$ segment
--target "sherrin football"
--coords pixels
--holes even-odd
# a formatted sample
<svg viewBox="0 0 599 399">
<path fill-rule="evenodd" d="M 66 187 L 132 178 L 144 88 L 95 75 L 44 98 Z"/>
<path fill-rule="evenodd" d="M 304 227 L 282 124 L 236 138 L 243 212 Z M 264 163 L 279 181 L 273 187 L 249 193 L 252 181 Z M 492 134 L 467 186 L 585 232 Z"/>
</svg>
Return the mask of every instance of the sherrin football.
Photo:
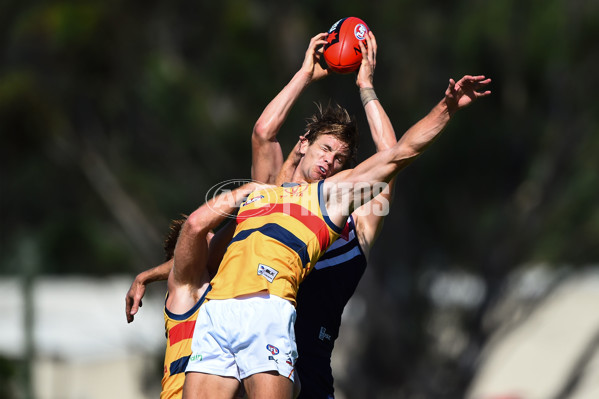
<svg viewBox="0 0 599 399">
<path fill-rule="evenodd" d="M 327 39 L 328 43 L 324 47 L 324 51 L 323 56 L 330 69 L 335 72 L 343 74 L 352 72 L 358 69 L 362 60 L 362 54 L 360 50 L 359 42 L 364 40 L 369 31 L 368 27 L 364 21 L 355 17 L 346 17 L 338 21 L 329 29 Z"/>
</svg>

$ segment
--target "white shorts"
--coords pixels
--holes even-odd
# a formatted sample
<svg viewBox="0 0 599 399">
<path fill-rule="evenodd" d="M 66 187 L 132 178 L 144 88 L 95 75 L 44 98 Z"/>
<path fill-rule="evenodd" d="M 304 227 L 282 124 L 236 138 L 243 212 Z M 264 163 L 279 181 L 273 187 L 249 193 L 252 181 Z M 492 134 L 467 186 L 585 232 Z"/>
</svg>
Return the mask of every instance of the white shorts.
<svg viewBox="0 0 599 399">
<path fill-rule="evenodd" d="M 185 372 L 199 372 L 223 376 L 234 377 L 240 380 L 257 373 L 269 371 L 275 371 L 293 381 L 294 367 L 297 357 L 294 328 L 296 313 L 295 308 L 289 301 L 273 295 L 260 293 L 252 295 L 223 300 L 209 300 L 200 308 L 193 336 L 191 348 L 192 352 Z"/>
</svg>

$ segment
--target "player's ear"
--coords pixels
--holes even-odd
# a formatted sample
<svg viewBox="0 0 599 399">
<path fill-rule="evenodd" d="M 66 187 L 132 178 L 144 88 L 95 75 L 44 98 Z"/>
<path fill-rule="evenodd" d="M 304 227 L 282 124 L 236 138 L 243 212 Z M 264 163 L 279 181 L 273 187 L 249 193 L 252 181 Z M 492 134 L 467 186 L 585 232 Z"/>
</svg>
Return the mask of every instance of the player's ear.
<svg viewBox="0 0 599 399">
<path fill-rule="evenodd" d="M 309 147 L 310 144 L 308 139 L 304 137 L 303 136 L 300 140 L 299 152 L 301 155 L 305 155 L 308 147 Z"/>
</svg>

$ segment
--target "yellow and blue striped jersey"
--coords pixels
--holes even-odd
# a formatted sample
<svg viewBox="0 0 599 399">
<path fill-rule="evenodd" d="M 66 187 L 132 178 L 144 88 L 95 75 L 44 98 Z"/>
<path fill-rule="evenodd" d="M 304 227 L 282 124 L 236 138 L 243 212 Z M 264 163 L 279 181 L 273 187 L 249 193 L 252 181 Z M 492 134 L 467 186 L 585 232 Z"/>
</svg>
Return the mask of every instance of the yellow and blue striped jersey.
<svg viewBox="0 0 599 399">
<path fill-rule="evenodd" d="M 318 183 L 276 187 L 253 192 L 241 206 L 238 213 L 236 231 L 220 265 L 218 272 L 212 281 L 212 289 L 206 298 L 211 299 L 228 299 L 264 291 L 288 300 L 295 305 L 298 287 L 330 244 L 338 238 L 341 229 L 332 223 L 327 216 L 322 191 L 322 180 Z"/>
<path fill-rule="evenodd" d="M 208 285 L 208 289 L 200 299 L 190 310 L 183 314 L 174 314 L 164 307 L 165 333 L 167 339 L 164 364 L 164 372 L 162 380 L 162 390 L 160 395 L 160 399 L 180 399 L 182 396 L 182 392 L 185 376 L 185 372 L 191 353 L 191 342 L 199 310 L 205 298 L 211 287 Z"/>
</svg>

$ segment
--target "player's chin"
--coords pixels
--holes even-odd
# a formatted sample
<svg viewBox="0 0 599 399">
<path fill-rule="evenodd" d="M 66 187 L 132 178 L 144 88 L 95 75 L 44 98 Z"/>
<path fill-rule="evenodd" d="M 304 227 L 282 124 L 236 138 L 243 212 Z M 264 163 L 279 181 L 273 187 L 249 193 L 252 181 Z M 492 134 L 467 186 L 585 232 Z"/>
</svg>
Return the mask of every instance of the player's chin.
<svg viewBox="0 0 599 399">
<path fill-rule="evenodd" d="M 324 176 L 320 173 L 318 173 L 312 176 L 312 182 L 317 182 L 325 179 L 327 177 L 325 176 Z"/>
</svg>

